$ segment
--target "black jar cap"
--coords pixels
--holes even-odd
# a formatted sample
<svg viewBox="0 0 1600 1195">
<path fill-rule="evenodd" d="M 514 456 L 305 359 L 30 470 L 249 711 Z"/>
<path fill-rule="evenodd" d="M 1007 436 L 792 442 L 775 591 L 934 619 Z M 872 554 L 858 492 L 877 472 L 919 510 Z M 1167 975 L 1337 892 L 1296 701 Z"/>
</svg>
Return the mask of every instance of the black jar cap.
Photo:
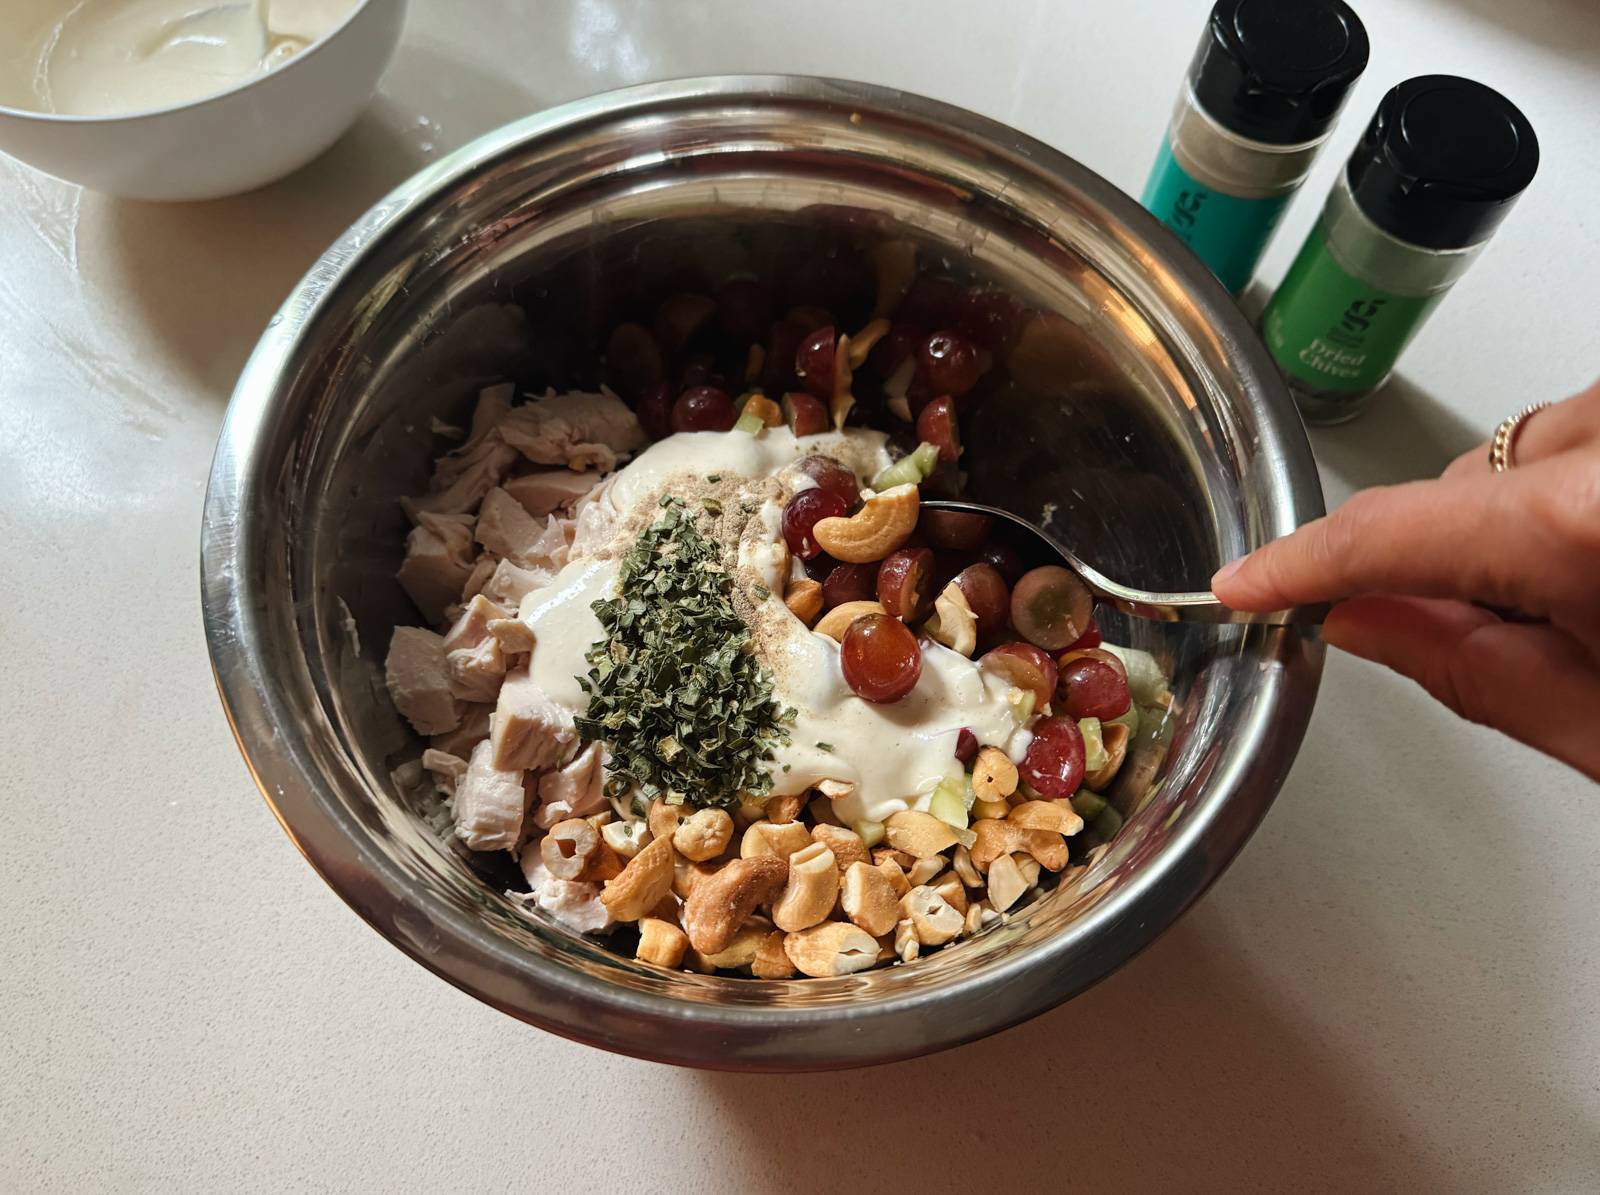
<svg viewBox="0 0 1600 1195">
<path fill-rule="evenodd" d="M 1540 151 L 1534 128 L 1520 110 L 1497 91 L 1472 80 L 1441 74 L 1410 79 L 1396 86 L 1384 98 L 1347 166 L 1347 181 L 1359 207 L 1378 227 L 1406 242 L 1433 249 L 1461 248 L 1487 240 L 1535 175 Z"/>
<path fill-rule="evenodd" d="M 1222 126 L 1246 138 L 1274 145 L 1293 145 L 1317 140 L 1332 127 L 1349 91 L 1365 69 L 1369 55 L 1368 36 L 1359 18 L 1344 0 L 1218 0 L 1192 64 L 1189 79 L 1200 107 Z"/>
</svg>

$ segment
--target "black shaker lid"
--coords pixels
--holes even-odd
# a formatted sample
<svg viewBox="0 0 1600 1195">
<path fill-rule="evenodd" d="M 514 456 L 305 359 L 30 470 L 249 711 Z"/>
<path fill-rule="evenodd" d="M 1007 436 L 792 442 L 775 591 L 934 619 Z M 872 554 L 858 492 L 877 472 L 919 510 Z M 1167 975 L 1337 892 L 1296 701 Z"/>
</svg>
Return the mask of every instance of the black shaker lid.
<svg viewBox="0 0 1600 1195">
<path fill-rule="evenodd" d="M 1520 110 L 1495 90 L 1469 79 L 1437 74 L 1406 80 L 1386 94 L 1347 166 L 1347 181 L 1361 210 L 1381 228 L 1400 239 L 1424 247 L 1440 249 L 1467 247 L 1488 238 L 1536 174 L 1540 150 L 1534 128 Z"/>
<path fill-rule="evenodd" d="M 1218 0 L 1188 74 L 1199 105 L 1218 123 L 1239 135 L 1269 144 L 1290 145 L 1316 140 L 1332 126 L 1348 93 L 1367 65 L 1370 45 L 1362 22 L 1344 0 Z"/>
</svg>

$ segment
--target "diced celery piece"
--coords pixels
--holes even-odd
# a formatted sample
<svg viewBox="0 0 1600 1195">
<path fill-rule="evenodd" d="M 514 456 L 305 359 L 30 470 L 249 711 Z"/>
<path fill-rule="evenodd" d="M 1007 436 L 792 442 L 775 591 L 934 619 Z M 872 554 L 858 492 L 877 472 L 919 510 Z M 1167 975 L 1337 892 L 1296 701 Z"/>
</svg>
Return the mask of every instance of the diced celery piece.
<svg viewBox="0 0 1600 1195">
<path fill-rule="evenodd" d="M 1128 726 L 1130 738 L 1138 733 L 1140 722 L 1140 714 L 1138 705 L 1135 701 L 1124 714 L 1116 718 L 1103 722 L 1102 729 L 1106 726 L 1119 724 Z"/>
<path fill-rule="evenodd" d="M 1133 701 L 1139 705 L 1163 704 L 1163 699 L 1170 691 L 1169 681 L 1156 659 L 1149 653 L 1136 649 L 1120 647 L 1110 643 L 1103 643 L 1102 647 L 1116 656 L 1122 661 L 1127 671 L 1129 688 Z"/>
<path fill-rule="evenodd" d="M 1088 789 L 1080 789 L 1071 800 L 1074 811 L 1087 822 L 1093 821 L 1109 805 L 1104 798 Z"/>
<path fill-rule="evenodd" d="M 1093 820 L 1092 827 L 1095 832 L 1102 840 L 1109 841 L 1122 827 L 1124 820 L 1122 816 L 1114 806 L 1107 804 Z"/>
<path fill-rule="evenodd" d="M 927 811 L 935 817 L 956 829 L 965 829 L 968 824 L 968 813 L 965 799 L 964 784 L 958 786 L 947 778 L 941 782 L 932 794 Z"/>
<path fill-rule="evenodd" d="M 876 491 L 882 491 L 900 485 L 909 484 L 918 485 L 931 474 L 938 461 L 938 448 L 931 443 L 923 442 L 914 451 L 883 469 L 872 479 L 871 488 Z"/>
<path fill-rule="evenodd" d="M 759 435 L 764 429 L 765 425 L 759 415 L 752 412 L 741 414 L 734 425 L 733 430 L 753 436 Z"/>
<path fill-rule="evenodd" d="M 1078 725 L 1085 747 L 1085 771 L 1094 772 L 1105 766 L 1107 758 L 1103 743 L 1102 727 L 1099 718 L 1090 718 L 1079 719 Z"/>
<path fill-rule="evenodd" d="M 1024 723 L 1033 715 L 1037 701 L 1036 694 L 1031 690 L 1023 690 L 1021 699 L 1014 708 L 1015 715 L 1019 724 Z"/>
<path fill-rule="evenodd" d="M 852 829 L 863 841 L 868 848 L 876 847 L 885 839 L 885 826 L 883 822 L 872 820 L 862 820 L 853 824 Z"/>
</svg>

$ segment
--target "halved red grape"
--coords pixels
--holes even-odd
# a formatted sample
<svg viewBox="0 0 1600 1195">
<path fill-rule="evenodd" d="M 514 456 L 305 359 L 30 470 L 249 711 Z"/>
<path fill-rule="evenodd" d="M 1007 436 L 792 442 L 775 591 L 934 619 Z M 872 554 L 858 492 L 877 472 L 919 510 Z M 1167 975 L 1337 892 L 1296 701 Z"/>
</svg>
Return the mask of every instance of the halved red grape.
<svg viewBox="0 0 1600 1195">
<path fill-rule="evenodd" d="M 647 389 L 639 400 L 638 415 L 641 425 L 652 440 L 660 440 L 672 432 L 671 420 L 674 403 L 674 391 L 670 384 L 664 381 Z"/>
<path fill-rule="evenodd" d="M 964 335 L 951 331 L 935 331 L 919 347 L 916 379 L 920 387 L 929 395 L 947 395 L 957 399 L 975 387 L 981 373 L 976 345 Z"/>
<path fill-rule="evenodd" d="M 920 441 L 930 443 L 938 448 L 940 461 L 953 463 L 959 458 L 961 451 L 960 433 L 953 399 L 948 396 L 942 396 L 934 399 L 921 409 L 916 418 L 916 430 Z"/>
<path fill-rule="evenodd" d="M 1083 739 L 1075 720 L 1065 717 L 1048 717 L 1040 720 L 1032 728 L 1033 736 L 1019 770 L 1022 780 L 1047 799 L 1064 799 L 1072 797 L 1078 790 L 1084 778 L 1086 753 Z"/>
<path fill-rule="evenodd" d="M 634 323 L 621 323 L 613 330 L 608 340 L 605 358 L 605 373 L 608 386 L 627 401 L 638 402 L 648 389 L 665 379 L 665 367 L 660 349 L 653 335 L 641 325 Z"/>
<path fill-rule="evenodd" d="M 785 421 L 792 433 L 797 437 L 815 435 L 826 432 L 829 427 L 829 416 L 827 408 L 820 399 L 806 392 L 792 391 L 783 395 L 782 408 Z"/>
<path fill-rule="evenodd" d="M 1014 585 L 1024 572 L 1024 567 L 1021 557 L 1010 545 L 1002 543 L 991 543 L 981 548 L 978 554 L 980 559 L 994 566 L 1009 585 Z"/>
<path fill-rule="evenodd" d="M 687 293 L 672 294 L 661 303 L 656 312 L 653 327 L 657 340 L 670 352 L 675 353 L 681 350 L 707 322 L 716 310 L 717 303 L 707 295 Z"/>
<path fill-rule="evenodd" d="M 1096 621 L 1091 618 L 1090 623 L 1079 639 L 1068 647 L 1067 651 L 1094 649 L 1100 647 L 1103 641 L 1102 633 Z"/>
<path fill-rule="evenodd" d="M 1056 664 L 1047 653 L 1030 644 L 1015 642 L 995 647 L 980 658 L 980 666 L 1003 678 L 1010 684 L 1034 694 L 1036 710 L 1042 709 L 1049 701 L 1055 690 L 1057 678 Z"/>
<path fill-rule="evenodd" d="M 1085 657 L 1076 659 L 1059 670 L 1058 685 L 1059 699 L 1057 705 L 1067 714 L 1075 718 L 1114 719 L 1126 713 L 1132 703 L 1126 676 L 1102 661 Z"/>
<path fill-rule="evenodd" d="M 824 606 L 828 609 L 851 602 L 877 600 L 877 578 L 879 565 L 875 562 L 862 564 L 848 563 L 837 563 L 823 581 Z"/>
<path fill-rule="evenodd" d="M 695 386 L 685 391 L 674 403 L 671 415 L 671 427 L 674 432 L 707 431 L 725 431 L 731 429 L 736 419 L 734 404 L 728 395 L 720 389 L 708 386 Z"/>
<path fill-rule="evenodd" d="M 1031 642 L 1052 651 L 1060 650 L 1077 640 L 1089 624 L 1093 607 L 1092 595 L 1077 576 L 1064 567 L 1049 565 L 1030 570 L 1016 582 L 1011 594 L 1011 621 L 1018 633 Z"/>
<path fill-rule="evenodd" d="M 770 287 L 754 279 L 742 278 L 730 280 L 717 293 L 717 312 L 719 327 L 731 338 L 741 344 L 755 343 L 761 340 L 770 323 L 772 311 L 772 297 Z"/>
<path fill-rule="evenodd" d="M 876 580 L 876 599 L 890 615 L 907 622 L 917 622 L 931 611 L 933 602 L 932 577 L 934 566 L 934 554 L 927 548 L 903 548 L 888 555 L 879 565 Z"/>
<path fill-rule="evenodd" d="M 918 525 L 930 545 L 945 551 L 971 551 L 980 547 L 993 529 L 993 518 L 977 512 L 936 510 L 923 509 L 921 513 Z"/>
<path fill-rule="evenodd" d="M 716 363 L 714 355 L 710 353 L 693 353 L 684 358 L 679 376 L 679 384 L 680 390 L 709 385 L 716 385 L 713 381 L 716 369 Z"/>
<path fill-rule="evenodd" d="M 869 614 L 856 620 L 846 631 L 841 644 L 841 665 L 845 681 L 856 695 L 876 704 L 900 700 L 914 689 L 921 673 L 921 650 L 915 635 L 903 622 L 883 614 Z"/>
<path fill-rule="evenodd" d="M 1126 667 L 1121 659 L 1113 653 L 1100 648 L 1070 648 L 1057 657 L 1058 670 L 1067 667 L 1075 661 L 1081 659 L 1097 660 L 1113 668 L 1126 680 L 1127 674 Z"/>
<path fill-rule="evenodd" d="M 838 562 L 826 552 L 820 552 L 815 557 L 801 559 L 802 568 L 808 578 L 820 582 L 825 582 L 834 568 L 838 567 Z"/>
<path fill-rule="evenodd" d="M 961 288 L 953 281 L 947 278 L 921 274 L 913 283 L 897 310 L 897 316 L 904 321 L 929 327 L 947 326 L 957 317 L 963 306 L 965 297 Z"/>
<path fill-rule="evenodd" d="M 813 488 L 802 491 L 789 500 L 783 511 L 781 523 L 782 535 L 793 554 L 805 560 L 818 554 L 822 548 L 812 535 L 816 523 L 825 518 L 848 515 L 848 506 L 838 495 L 820 488 Z"/>
<path fill-rule="evenodd" d="M 981 640 L 997 634 L 1005 628 L 1009 615 L 1009 588 L 1000 574 L 992 565 L 980 562 L 966 567 L 955 579 L 977 620 L 977 632 Z"/>
<path fill-rule="evenodd" d="M 976 755 L 980 746 L 975 736 L 969 728 L 961 728 L 958 733 L 955 754 L 956 758 L 964 765 L 969 764 Z"/>
<path fill-rule="evenodd" d="M 811 331 L 801 341 L 795 355 L 795 372 L 805 389 L 819 398 L 830 399 L 833 393 L 835 360 L 837 337 L 832 324 Z"/>
<path fill-rule="evenodd" d="M 794 370 L 795 359 L 799 344 L 806 330 L 799 325 L 788 320 L 774 322 L 767 336 L 762 376 L 763 388 L 767 393 L 784 393 L 794 389 L 798 383 Z"/>
<path fill-rule="evenodd" d="M 855 474 L 848 468 L 830 457 L 814 454 L 801 458 L 796 464 L 797 469 L 811 479 L 819 489 L 835 494 L 847 504 L 847 513 L 854 510 L 861 500 L 861 485 Z"/>
</svg>

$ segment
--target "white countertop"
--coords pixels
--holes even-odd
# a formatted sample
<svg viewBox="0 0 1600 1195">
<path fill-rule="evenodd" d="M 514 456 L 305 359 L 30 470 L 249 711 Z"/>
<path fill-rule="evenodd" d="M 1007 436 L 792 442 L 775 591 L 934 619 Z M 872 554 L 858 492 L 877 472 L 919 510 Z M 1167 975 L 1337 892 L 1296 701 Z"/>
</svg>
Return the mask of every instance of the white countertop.
<svg viewBox="0 0 1600 1195">
<path fill-rule="evenodd" d="M 1101 1189 L 1594 1190 L 1600 1166 L 1600 961 L 1595 916 L 1600 790 L 1569 771 L 1435 709 L 1410 683 L 1333 655 L 1301 758 L 1263 828 L 1209 896 L 1145 955 L 1082 998 L 1000 1037 L 932 1058 L 848 1075 L 785 1077 L 697 1074 L 610 1056 L 526 1028 L 436 980 L 363 925 L 301 861 L 256 793 L 220 714 L 201 636 L 196 569 L 201 499 L 216 430 L 234 378 L 269 314 L 317 253 L 395 180 L 501 121 L 579 95 L 656 77 L 757 70 L 833 74 L 907 87 L 1013 123 L 1138 193 L 1208 6 L 1200 0 L 867 3 L 573 0 L 418 0 L 380 99 L 341 145 L 290 181 L 240 199 L 179 208 L 115 203 L 0 160 L 0 783 L 14 828 L 0 845 L 0 1190 L 507 1190 L 551 1192 L 917 1190 Z M 1386 407 L 1315 440 L 1331 505 L 1360 486 L 1430 474 L 1526 401 L 1569 394 L 1599 373 L 1600 9 L 1590 0 L 1356 0 L 1373 38 L 1372 64 L 1333 143 L 1262 270 L 1280 278 L 1342 159 L 1386 86 L 1412 73 L 1474 75 L 1512 95 L 1538 128 L 1545 154 L 1538 179 L 1493 246 L 1415 344 Z"/>
</svg>

